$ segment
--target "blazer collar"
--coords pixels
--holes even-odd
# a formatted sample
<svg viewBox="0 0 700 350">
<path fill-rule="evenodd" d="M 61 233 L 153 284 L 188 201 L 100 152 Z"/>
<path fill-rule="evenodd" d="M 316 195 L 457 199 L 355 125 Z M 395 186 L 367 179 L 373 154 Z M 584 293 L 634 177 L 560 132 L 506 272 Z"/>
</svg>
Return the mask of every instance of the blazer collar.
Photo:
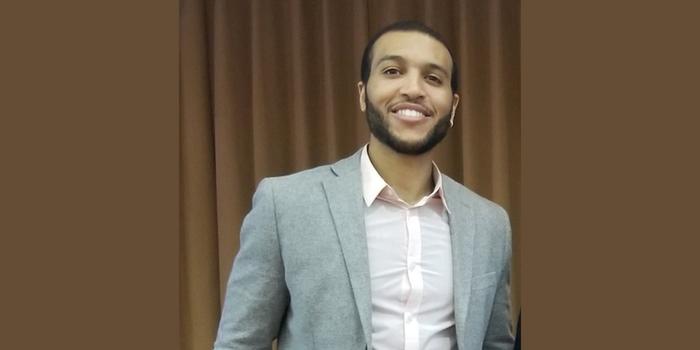
<svg viewBox="0 0 700 350">
<path fill-rule="evenodd" d="M 464 336 L 467 332 L 466 322 L 471 290 L 474 239 L 476 231 L 474 208 L 469 204 L 469 195 L 465 194 L 462 185 L 445 176 L 443 184 L 445 193 L 445 199 L 452 211 L 448 213 L 449 223 L 452 239 L 453 281 L 454 305 L 455 323 L 458 346 L 461 349 L 465 348 Z"/>
<path fill-rule="evenodd" d="M 364 216 L 364 205 L 362 195 L 362 183 L 360 168 L 361 149 L 353 155 L 332 165 L 331 169 L 336 177 L 324 181 L 323 185 L 345 262 L 351 285 L 354 298 L 368 347 L 371 349 L 371 333 L 372 329 L 371 318 L 372 311 L 370 278 Z"/>
</svg>

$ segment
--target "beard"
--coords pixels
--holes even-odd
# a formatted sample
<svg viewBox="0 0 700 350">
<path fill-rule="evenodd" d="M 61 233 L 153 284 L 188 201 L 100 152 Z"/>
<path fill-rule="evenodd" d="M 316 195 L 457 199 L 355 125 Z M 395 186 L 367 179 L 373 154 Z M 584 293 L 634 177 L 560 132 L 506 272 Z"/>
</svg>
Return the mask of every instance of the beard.
<svg viewBox="0 0 700 350">
<path fill-rule="evenodd" d="M 382 143 L 398 153 L 408 155 L 421 155 L 431 150 L 444 139 L 450 127 L 451 114 L 449 113 L 440 118 L 436 124 L 422 140 L 412 142 L 404 141 L 393 135 L 389 129 L 389 124 L 385 117 L 380 114 L 365 95 L 365 102 L 367 107 L 366 116 L 370 132 Z"/>
</svg>

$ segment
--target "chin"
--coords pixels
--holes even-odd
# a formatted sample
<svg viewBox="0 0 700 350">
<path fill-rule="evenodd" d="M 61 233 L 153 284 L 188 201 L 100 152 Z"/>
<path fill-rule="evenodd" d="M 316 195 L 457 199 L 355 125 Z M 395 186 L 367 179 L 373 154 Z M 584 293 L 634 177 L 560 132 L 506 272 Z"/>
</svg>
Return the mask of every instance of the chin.
<svg viewBox="0 0 700 350">
<path fill-rule="evenodd" d="M 424 135 L 421 137 L 411 138 L 413 137 L 401 137 L 397 135 L 393 135 L 393 140 L 398 143 L 405 145 L 412 148 L 419 147 L 427 143 L 426 141 L 427 137 L 428 136 Z"/>
</svg>

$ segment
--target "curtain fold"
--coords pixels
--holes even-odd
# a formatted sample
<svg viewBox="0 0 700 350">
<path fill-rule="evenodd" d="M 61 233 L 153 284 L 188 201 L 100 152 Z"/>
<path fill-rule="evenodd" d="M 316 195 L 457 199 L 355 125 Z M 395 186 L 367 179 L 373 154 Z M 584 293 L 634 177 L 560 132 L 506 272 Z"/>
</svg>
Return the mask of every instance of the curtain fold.
<svg viewBox="0 0 700 350">
<path fill-rule="evenodd" d="M 219 267 L 217 258 L 220 254 L 218 250 L 219 231 L 217 227 L 218 217 L 217 189 L 214 138 L 215 125 L 212 108 L 212 74 L 209 66 L 210 48 L 208 39 L 209 25 L 207 3 L 203 1 L 182 1 L 181 5 L 180 42 L 180 148 L 180 215 L 181 221 L 180 244 L 180 329 L 182 349 L 201 349 L 210 348 L 209 340 L 213 329 L 217 326 L 216 316 L 219 311 Z"/>
<path fill-rule="evenodd" d="M 269 0 L 181 0 L 180 104 L 181 109 L 181 329 L 183 350 L 211 349 L 216 331 L 223 294 L 233 259 L 238 249 L 239 229 L 243 218 L 250 208 L 252 193 L 262 177 L 281 175 L 332 162 L 352 153 L 369 140 L 364 114 L 358 108 L 357 85 L 361 55 L 369 35 L 385 25 L 399 19 L 418 19 L 439 31 L 450 45 L 460 69 L 460 102 L 454 127 L 438 149 L 435 161 L 443 172 L 460 181 L 478 193 L 504 206 L 510 213 L 514 235 L 513 306 L 519 308 L 520 280 L 519 268 L 520 244 L 520 5 L 518 1 L 496 0 L 464 1 L 394 0 L 277 1 Z"/>
</svg>

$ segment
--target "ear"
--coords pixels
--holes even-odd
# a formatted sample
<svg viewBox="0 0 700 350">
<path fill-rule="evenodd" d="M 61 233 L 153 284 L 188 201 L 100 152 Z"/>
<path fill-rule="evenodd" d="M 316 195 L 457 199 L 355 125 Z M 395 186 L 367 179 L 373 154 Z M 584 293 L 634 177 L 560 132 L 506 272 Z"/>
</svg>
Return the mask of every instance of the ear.
<svg viewBox="0 0 700 350">
<path fill-rule="evenodd" d="M 362 81 L 359 81 L 357 84 L 358 89 L 358 93 L 360 108 L 362 112 L 365 112 L 366 110 L 365 98 L 366 90 L 364 85 Z"/>
<path fill-rule="evenodd" d="M 453 94 L 453 99 L 452 106 L 450 122 L 450 126 L 453 126 L 454 122 L 455 112 L 456 114 L 456 109 L 459 103 L 460 96 L 456 93 Z"/>
</svg>

